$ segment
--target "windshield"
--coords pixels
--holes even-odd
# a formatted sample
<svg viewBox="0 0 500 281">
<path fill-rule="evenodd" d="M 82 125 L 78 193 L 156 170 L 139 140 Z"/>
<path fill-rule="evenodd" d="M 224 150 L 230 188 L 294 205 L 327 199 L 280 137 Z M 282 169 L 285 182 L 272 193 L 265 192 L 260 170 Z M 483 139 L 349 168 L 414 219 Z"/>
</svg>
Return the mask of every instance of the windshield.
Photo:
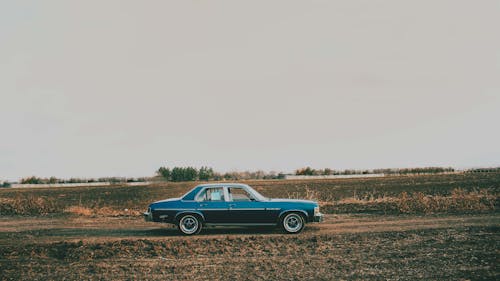
<svg viewBox="0 0 500 281">
<path fill-rule="evenodd" d="M 253 195 L 256 200 L 261 201 L 268 201 L 269 199 L 265 197 L 251 187 L 249 185 L 248 187 L 248 191 Z"/>
</svg>

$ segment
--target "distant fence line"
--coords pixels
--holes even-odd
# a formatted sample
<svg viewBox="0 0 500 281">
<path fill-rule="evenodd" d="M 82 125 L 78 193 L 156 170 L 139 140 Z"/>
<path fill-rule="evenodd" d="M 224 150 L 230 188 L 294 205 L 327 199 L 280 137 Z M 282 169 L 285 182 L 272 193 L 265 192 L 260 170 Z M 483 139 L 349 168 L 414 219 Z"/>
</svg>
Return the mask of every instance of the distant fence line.
<svg viewBox="0 0 500 281">
<path fill-rule="evenodd" d="M 121 182 L 117 183 L 107 182 L 91 182 L 89 183 L 66 183 L 44 184 L 18 184 L 14 183 L 10 185 L 10 188 L 37 188 L 60 187 L 79 187 L 98 186 L 102 186 L 119 185 L 124 186 L 122 185 L 131 186 L 139 186 L 148 185 L 152 183 L 153 182 Z"/>
</svg>

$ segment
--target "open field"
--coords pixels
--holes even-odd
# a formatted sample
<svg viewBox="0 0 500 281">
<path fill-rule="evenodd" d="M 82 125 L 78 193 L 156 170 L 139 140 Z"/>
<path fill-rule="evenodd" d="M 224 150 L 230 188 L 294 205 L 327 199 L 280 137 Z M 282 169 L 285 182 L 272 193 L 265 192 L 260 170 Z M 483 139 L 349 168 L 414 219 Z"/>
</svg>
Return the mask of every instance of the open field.
<svg viewBox="0 0 500 281">
<path fill-rule="evenodd" d="M 73 188 L 0 189 L 0 280 L 138 280 L 410 280 L 499 280 L 500 215 L 498 211 L 499 173 L 487 174 L 463 174 L 412 176 L 356 179 L 268 181 L 247 182 L 268 197 L 306 197 L 320 200 L 328 214 L 322 224 L 310 224 L 300 235 L 286 235 L 275 229 L 218 228 L 204 229 L 200 235 L 193 237 L 180 236 L 176 229 L 160 224 L 144 222 L 139 214 L 152 201 L 181 195 L 197 183 L 163 183 L 145 187 L 122 187 L 118 186 Z M 397 209 L 390 209 L 391 200 L 401 200 L 409 195 L 408 204 L 417 202 L 436 202 L 446 207 L 406 213 L 399 209 L 401 203 L 396 204 Z M 27 207 L 21 207 L 25 203 L 32 204 Z"/>
<path fill-rule="evenodd" d="M 304 198 L 317 200 L 328 206 L 323 210 L 329 213 L 350 213 L 354 212 L 393 213 L 394 206 L 385 203 L 383 198 L 390 198 L 401 197 L 402 193 L 441 196 L 450 196 L 457 189 L 466 192 L 482 191 L 492 196 L 498 206 L 498 195 L 500 191 L 500 173 L 483 173 L 473 174 L 462 174 L 423 175 L 407 176 L 391 176 L 379 178 L 332 179 L 322 180 L 270 180 L 250 181 L 244 182 L 249 184 L 265 196 L 276 198 Z M 137 213 L 145 211 L 149 203 L 165 198 L 178 197 L 182 195 L 199 182 L 192 182 L 172 183 L 168 182 L 145 186 L 131 186 L 77 187 L 6 189 L 0 189 L 0 203 L 3 203 L 4 208 L 0 205 L 0 215 L 7 215 L 18 214 L 15 210 L 7 208 L 6 201 L 18 200 L 21 205 L 34 205 L 33 212 L 26 210 L 19 214 L 33 215 L 40 213 L 61 213 L 67 208 L 77 206 L 96 210 L 103 208 L 119 211 L 126 209 L 135 211 Z M 370 204 L 355 204 L 360 199 Z M 37 212 L 36 205 L 43 205 L 41 211 Z"/>
<path fill-rule="evenodd" d="M 156 280 L 329 280 L 355 279 L 386 280 L 494 280 L 500 277 L 498 262 L 500 243 L 499 214 L 483 214 L 479 215 L 421 217 L 417 216 L 341 215 L 328 215 L 324 224 L 309 225 L 301 235 L 285 235 L 274 229 L 217 228 L 207 229 L 197 237 L 184 237 L 177 234 L 176 230 L 145 222 L 135 218 L 27 218 L 1 218 L 0 223 L 0 270 L 3 280 L 17 279 L 30 280 L 101 280 L 106 279 L 135 280 L 139 279 Z"/>
</svg>

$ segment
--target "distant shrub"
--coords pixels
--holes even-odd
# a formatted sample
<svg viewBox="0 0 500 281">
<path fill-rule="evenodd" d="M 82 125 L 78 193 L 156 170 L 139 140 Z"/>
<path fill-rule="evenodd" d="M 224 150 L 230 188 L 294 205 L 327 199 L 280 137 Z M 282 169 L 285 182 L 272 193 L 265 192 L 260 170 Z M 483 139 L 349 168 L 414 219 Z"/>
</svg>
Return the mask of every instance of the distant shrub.
<svg viewBox="0 0 500 281">
<path fill-rule="evenodd" d="M 295 174 L 298 175 L 313 175 L 317 174 L 317 171 L 309 167 L 305 167 L 307 168 L 303 168 L 296 170 Z"/>
<path fill-rule="evenodd" d="M 191 167 L 174 167 L 171 172 L 171 177 L 172 181 L 176 182 L 187 181 L 192 181 L 196 180 L 198 175 L 198 171 L 195 168 Z"/>
<path fill-rule="evenodd" d="M 171 179 L 171 172 L 169 168 L 164 167 L 160 167 L 157 171 L 156 173 L 160 176 L 165 180 L 170 181 Z"/>
<path fill-rule="evenodd" d="M 212 168 L 206 167 L 201 167 L 198 172 L 198 179 L 203 181 L 207 181 L 213 179 L 214 175 L 214 172 Z"/>
<path fill-rule="evenodd" d="M 193 181 L 197 180 L 199 175 L 201 176 L 200 180 L 207 180 L 213 176 L 213 169 L 206 167 L 202 167 L 199 171 L 192 167 L 175 167 L 171 170 L 165 167 L 160 167 L 156 172 L 163 180 L 170 181 L 178 182 L 185 181 Z"/>
<path fill-rule="evenodd" d="M 23 184 L 39 184 L 43 183 L 43 179 L 34 176 L 30 176 L 32 177 L 29 177 L 21 179 L 20 183 Z"/>
</svg>

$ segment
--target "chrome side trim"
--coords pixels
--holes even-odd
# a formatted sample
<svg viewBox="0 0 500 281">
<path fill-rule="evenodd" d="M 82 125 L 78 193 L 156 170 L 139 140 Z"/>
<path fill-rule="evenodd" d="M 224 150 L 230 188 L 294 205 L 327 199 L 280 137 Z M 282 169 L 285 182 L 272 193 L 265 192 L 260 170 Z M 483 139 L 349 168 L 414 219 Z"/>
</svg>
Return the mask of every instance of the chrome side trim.
<svg viewBox="0 0 500 281">
<path fill-rule="evenodd" d="M 193 210 L 193 211 L 196 209 L 190 208 L 157 208 L 152 211 L 180 211 Z"/>
<path fill-rule="evenodd" d="M 278 224 L 274 223 L 207 223 L 204 225 L 211 226 L 275 226 Z"/>
<path fill-rule="evenodd" d="M 230 209 L 225 208 L 227 209 L 215 208 L 200 208 L 195 210 L 202 211 L 227 211 Z"/>
<path fill-rule="evenodd" d="M 267 210 L 281 210 L 281 208 L 264 208 Z"/>
<path fill-rule="evenodd" d="M 265 208 L 238 208 L 232 207 L 228 210 L 235 211 L 262 211 L 267 209 Z"/>
</svg>

